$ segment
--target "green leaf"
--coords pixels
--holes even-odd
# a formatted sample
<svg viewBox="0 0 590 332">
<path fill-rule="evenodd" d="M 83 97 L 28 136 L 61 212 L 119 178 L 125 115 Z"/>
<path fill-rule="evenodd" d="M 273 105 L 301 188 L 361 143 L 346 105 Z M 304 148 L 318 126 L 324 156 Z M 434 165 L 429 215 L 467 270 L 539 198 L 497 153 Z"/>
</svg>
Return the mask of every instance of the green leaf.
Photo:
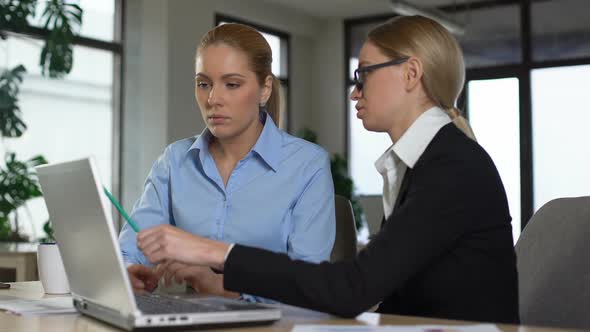
<svg viewBox="0 0 590 332">
<path fill-rule="evenodd" d="M 4 71 L 0 77 L 0 134 L 4 137 L 20 137 L 28 129 L 22 119 L 21 111 L 18 102 L 19 87 L 23 80 L 23 76 L 26 71 L 25 67 L 20 65 L 12 69 Z"/>
<path fill-rule="evenodd" d="M 40 242 L 55 242 L 54 235 L 54 231 L 50 220 L 48 220 L 44 223 L 43 228 L 43 229 L 45 233 L 45 237 L 40 240 Z"/>
<path fill-rule="evenodd" d="M 0 217 L 8 217 L 9 214 L 24 204 L 27 200 L 42 196 L 42 194 L 34 167 L 48 163 L 43 156 L 39 155 L 25 161 L 20 161 L 16 159 L 16 153 L 7 153 L 5 157 L 5 167 L 0 167 Z"/>
<path fill-rule="evenodd" d="M 28 26 L 27 18 L 35 16 L 35 11 L 37 0 L 0 0 L 0 27 L 20 32 L 24 31 Z"/>
<path fill-rule="evenodd" d="M 54 17 L 50 15 L 48 15 L 49 11 L 49 8 L 46 8 L 42 16 L 43 18 L 46 14 L 47 16 L 47 18 L 45 22 L 44 27 L 45 29 L 49 29 L 50 26 L 52 26 L 51 21 L 54 20 Z"/>
<path fill-rule="evenodd" d="M 53 78 L 60 78 L 71 72 L 73 64 L 73 42 L 75 34 L 73 30 L 79 30 L 82 20 L 83 10 L 79 5 L 65 3 L 64 0 L 49 0 L 42 16 L 46 21 L 46 28 L 51 31 L 42 49 L 40 61 L 41 71 L 43 75 L 48 75 Z"/>
<path fill-rule="evenodd" d="M 10 238 L 12 233 L 12 229 L 10 221 L 7 217 L 0 216 L 0 241 L 8 241 Z"/>
<path fill-rule="evenodd" d="M 310 142 L 318 144 L 317 143 L 317 135 L 312 130 L 307 128 L 302 128 L 297 134 L 297 136 L 306 140 Z"/>
</svg>

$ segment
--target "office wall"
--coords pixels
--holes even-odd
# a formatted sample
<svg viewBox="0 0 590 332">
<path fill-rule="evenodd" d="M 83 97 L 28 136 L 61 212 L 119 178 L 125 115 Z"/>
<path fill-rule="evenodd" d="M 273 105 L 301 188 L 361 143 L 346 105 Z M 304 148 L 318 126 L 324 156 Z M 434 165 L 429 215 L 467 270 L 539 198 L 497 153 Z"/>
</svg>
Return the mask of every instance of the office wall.
<svg viewBox="0 0 590 332">
<path fill-rule="evenodd" d="M 318 142 L 330 152 L 343 154 L 346 150 L 345 143 L 345 126 L 344 119 L 346 109 L 344 87 L 344 34 L 342 21 L 334 19 L 320 22 L 319 28 L 316 33 L 316 37 L 313 50 L 313 76 L 311 97 L 312 103 L 309 127 L 318 133 Z"/>
<path fill-rule="evenodd" d="M 154 1 L 131 0 L 126 2 L 125 32 L 124 39 L 125 48 L 124 59 L 125 64 L 123 83 L 124 91 L 122 127 L 121 167 L 122 201 L 124 206 L 130 208 L 138 197 L 146 175 L 150 167 L 167 143 L 167 113 L 169 96 L 167 92 L 169 80 L 168 59 L 169 54 L 168 37 L 168 6 L 166 1 Z"/>
</svg>

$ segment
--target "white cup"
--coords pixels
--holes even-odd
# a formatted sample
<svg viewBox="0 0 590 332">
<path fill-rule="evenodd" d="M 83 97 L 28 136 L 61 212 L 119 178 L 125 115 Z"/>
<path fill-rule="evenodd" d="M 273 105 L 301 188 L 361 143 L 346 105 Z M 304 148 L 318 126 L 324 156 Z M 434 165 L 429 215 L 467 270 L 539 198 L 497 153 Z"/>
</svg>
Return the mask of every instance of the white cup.
<svg viewBox="0 0 590 332">
<path fill-rule="evenodd" d="M 37 261 L 39 276 L 46 294 L 66 294 L 70 292 L 69 284 L 57 243 L 40 243 L 38 247 L 37 256 Z"/>
</svg>

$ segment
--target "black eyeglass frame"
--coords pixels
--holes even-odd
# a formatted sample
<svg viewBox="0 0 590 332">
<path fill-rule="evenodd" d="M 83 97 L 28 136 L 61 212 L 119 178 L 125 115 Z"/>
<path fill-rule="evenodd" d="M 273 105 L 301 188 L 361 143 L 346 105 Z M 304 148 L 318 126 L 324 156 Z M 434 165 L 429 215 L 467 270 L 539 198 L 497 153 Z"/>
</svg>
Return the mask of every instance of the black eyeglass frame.
<svg viewBox="0 0 590 332">
<path fill-rule="evenodd" d="M 389 66 L 402 64 L 407 61 L 411 57 L 402 57 L 404 58 L 397 59 L 390 61 L 373 65 L 366 66 L 358 68 L 354 71 L 354 78 L 353 83 L 358 91 L 362 91 L 364 83 L 364 79 L 362 80 L 358 78 L 360 78 L 360 74 L 367 73 L 371 72 L 377 69 Z"/>
</svg>

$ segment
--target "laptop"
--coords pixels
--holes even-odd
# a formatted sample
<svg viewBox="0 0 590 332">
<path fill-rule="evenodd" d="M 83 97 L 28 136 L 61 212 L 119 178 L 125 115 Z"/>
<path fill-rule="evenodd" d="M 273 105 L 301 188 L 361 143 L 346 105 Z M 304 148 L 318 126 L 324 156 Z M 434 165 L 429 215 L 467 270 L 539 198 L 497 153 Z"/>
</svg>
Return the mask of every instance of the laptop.
<svg viewBox="0 0 590 332">
<path fill-rule="evenodd" d="M 187 298 L 160 294 L 134 295 L 121 254 L 118 242 L 118 236 L 111 219 L 111 205 L 105 194 L 92 158 L 83 159 L 37 167 L 38 176 L 70 286 L 75 308 L 81 313 L 128 330 L 151 328 L 213 325 L 222 324 L 247 324 L 269 323 L 280 319 L 281 313 L 279 309 L 264 305 L 227 299 L 220 297 L 201 297 Z"/>
</svg>

